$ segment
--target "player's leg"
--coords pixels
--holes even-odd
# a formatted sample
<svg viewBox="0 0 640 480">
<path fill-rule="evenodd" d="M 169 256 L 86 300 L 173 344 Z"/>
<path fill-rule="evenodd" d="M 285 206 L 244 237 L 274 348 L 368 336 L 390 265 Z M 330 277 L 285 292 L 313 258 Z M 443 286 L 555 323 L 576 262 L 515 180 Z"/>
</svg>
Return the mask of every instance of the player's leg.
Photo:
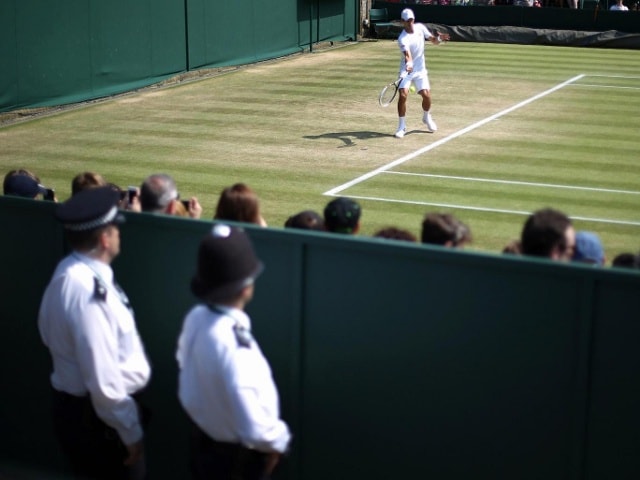
<svg viewBox="0 0 640 480">
<path fill-rule="evenodd" d="M 433 120 L 430 113 L 432 101 L 431 102 L 430 84 L 428 76 L 426 73 L 417 78 L 415 80 L 416 87 L 422 98 L 423 119 L 423 123 L 426 124 L 430 131 L 434 132 L 437 131 L 437 126 Z"/>
<path fill-rule="evenodd" d="M 403 138 L 406 131 L 406 112 L 407 108 L 408 88 L 400 88 L 398 91 L 398 102 L 397 106 L 398 114 L 399 119 L 398 128 L 394 136 L 397 138 Z"/>
</svg>

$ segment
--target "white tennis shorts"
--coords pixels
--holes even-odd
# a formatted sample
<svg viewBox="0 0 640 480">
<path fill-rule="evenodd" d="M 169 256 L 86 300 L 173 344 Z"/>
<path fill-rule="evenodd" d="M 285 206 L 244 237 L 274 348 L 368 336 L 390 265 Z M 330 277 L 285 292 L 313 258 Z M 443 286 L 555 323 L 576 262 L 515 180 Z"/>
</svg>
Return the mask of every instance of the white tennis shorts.
<svg viewBox="0 0 640 480">
<path fill-rule="evenodd" d="M 402 81 L 399 86 L 399 88 L 409 89 L 412 82 L 416 88 L 416 92 L 420 92 L 422 90 L 426 90 L 430 91 L 430 84 L 428 75 L 427 71 L 423 71 L 419 72 L 414 72 L 406 76 Z"/>
</svg>

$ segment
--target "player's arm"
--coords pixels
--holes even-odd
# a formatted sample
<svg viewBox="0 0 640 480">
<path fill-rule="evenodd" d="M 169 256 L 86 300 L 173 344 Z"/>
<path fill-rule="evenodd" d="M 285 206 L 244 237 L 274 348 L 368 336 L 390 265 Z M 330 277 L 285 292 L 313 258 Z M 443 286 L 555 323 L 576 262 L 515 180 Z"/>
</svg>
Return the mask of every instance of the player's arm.
<svg viewBox="0 0 640 480">
<path fill-rule="evenodd" d="M 431 42 L 436 45 L 442 42 L 445 42 L 450 40 L 450 35 L 446 33 L 441 33 L 438 31 L 434 31 L 434 32 L 430 39 Z"/>
<path fill-rule="evenodd" d="M 409 50 L 407 47 L 407 49 L 403 51 L 405 67 L 406 71 L 410 73 L 413 71 L 413 61 Z"/>
</svg>

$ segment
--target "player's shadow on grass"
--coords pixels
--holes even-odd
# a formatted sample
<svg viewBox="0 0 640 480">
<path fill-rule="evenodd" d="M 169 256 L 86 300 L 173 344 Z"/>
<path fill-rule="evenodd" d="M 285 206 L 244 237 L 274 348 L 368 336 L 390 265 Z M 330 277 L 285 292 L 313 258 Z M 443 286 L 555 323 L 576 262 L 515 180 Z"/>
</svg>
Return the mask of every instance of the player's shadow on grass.
<svg viewBox="0 0 640 480">
<path fill-rule="evenodd" d="M 389 137 L 393 138 L 394 134 L 365 131 L 353 131 L 351 132 L 343 132 L 327 133 L 319 135 L 309 135 L 302 137 L 304 138 L 313 140 L 325 138 L 331 138 L 339 140 L 343 142 L 343 145 L 338 146 L 338 148 L 353 147 L 357 145 L 357 140 L 367 140 L 377 138 L 382 138 Z M 420 130 L 407 131 L 407 135 L 419 133 L 428 133 Z"/>
</svg>

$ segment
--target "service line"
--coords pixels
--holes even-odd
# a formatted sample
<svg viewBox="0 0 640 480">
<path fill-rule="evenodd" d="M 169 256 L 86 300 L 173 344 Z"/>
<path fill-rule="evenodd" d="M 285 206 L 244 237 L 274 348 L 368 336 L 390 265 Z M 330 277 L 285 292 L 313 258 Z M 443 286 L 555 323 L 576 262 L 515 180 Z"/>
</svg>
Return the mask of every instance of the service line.
<svg viewBox="0 0 640 480">
<path fill-rule="evenodd" d="M 426 206 L 451 209 L 467 210 L 496 213 L 527 216 L 531 214 L 531 212 L 526 211 L 502 209 L 482 207 L 467 205 L 450 204 L 430 202 L 402 200 L 387 198 L 350 195 L 349 198 L 361 200 L 365 200 L 382 201 L 390 203 L 397 203 Z M 631 226 L 640 226 L 640 222 L 614 219 L 577 216 L 570 216 L 571 220 L 600 223 Z"/>
<path fill-rule="evenodd" d="M 590 191 L 605 193 L 627 194 L 640 195 L 640 191 L 626 190 L 611 189 L 591 187 L 553 184 L 531 182 L 515 181 L 508 180 L 490 179 L 474 177 L 468 177 L 444 175 L 432 174 L 426 174 L 403 172 L 385 171 L 384 173 L 390 175 L 403 175 L 436 178 L 478 182 L 493 183 L 512 185 L 535 187 L 553 188 Z"/>
<path fill-rule="evenodd" d="M 336 196 L 344 190 L 360 183 L 379 174 L 395 167 L 415 158 L 440 146 L 456 138 L 483 126 L 488 123 L 527 105 L 583 78 L 585 74 L 580 74 L 570 79 L 517 104 L 493 115 L 485 118 L 454 133 L 422 148 L 416 151 L 393 161 L 359 177 L 346 183 L 327 191 L 322 195 L 331 196 Z"/>
</svg>

